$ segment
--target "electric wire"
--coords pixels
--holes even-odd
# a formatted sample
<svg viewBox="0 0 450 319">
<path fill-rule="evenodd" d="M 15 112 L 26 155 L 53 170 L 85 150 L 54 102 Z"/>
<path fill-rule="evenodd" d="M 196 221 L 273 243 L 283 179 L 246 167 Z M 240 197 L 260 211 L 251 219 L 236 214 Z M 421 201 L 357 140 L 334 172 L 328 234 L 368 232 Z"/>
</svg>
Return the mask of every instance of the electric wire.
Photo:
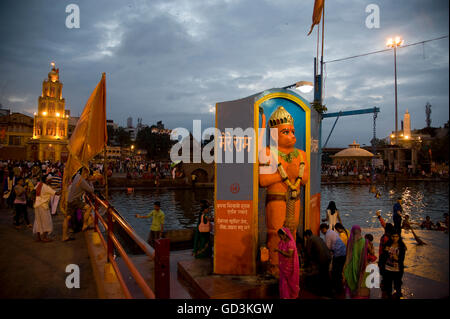
<svg viewBox="0 0 450 319">
<path fill-rule="evenodd" d="M 324 64 L 342 61 L 351 59 L 380 53 L 390 51 L 393 49 L 390 48 L 366 53 L 352 56 L 333 60 L 327 61 L 324 62 Z M 449 35 L 446 35 L 436 38 L 422 41 L 410 44 L 404 45 L 397 47 L 397 49 L 402 49 L 408 47 L 417 45 L 422 44 L 422 45 L 428 42 L 440 40 L 449 37 Z"/>
</svg>

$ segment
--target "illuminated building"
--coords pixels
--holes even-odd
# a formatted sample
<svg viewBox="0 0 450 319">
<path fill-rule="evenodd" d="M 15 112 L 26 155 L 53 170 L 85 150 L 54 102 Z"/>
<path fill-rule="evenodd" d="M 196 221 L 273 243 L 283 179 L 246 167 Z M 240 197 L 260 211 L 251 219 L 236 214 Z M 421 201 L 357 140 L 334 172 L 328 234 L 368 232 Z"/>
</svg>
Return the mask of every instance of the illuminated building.
<svg viewBox="0 0 450 319">
<path fill-rule="evenodd" d="M 35 114 L 34 119 L 34 124 L 33 137 L 29 142 L 29 158 L 32 160 L 38 160 L 43 161 L 47 160 L 56 161 L 66 161 L 68 154 L 67 148 L 68 140 L 68 122 L 71 112 L 65 109 L 65 100 L 62 96 L 62 89 L 63 85 L 59 80 L 59 69 L 55 69 L 55 65 L 52 61 L 52 69 L 48 74 L 48 78 L 43 81 L 42 89 L 42 93 L 38 100 L 38 110 Z"/>
</svg>

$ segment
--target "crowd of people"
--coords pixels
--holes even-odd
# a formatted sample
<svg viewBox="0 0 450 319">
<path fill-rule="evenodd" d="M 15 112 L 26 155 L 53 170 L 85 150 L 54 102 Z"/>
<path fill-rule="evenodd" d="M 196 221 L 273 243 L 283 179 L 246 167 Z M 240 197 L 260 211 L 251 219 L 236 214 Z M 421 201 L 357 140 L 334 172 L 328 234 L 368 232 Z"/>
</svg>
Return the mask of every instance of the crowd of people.
<svg viewBox="0 0 450 319">
<path fill-rule="evenodd" d="M 64 165 L 62 163 L 58 162 L 53 163 L 49 161 L 44 162 L 36 161 L 7 161 L 3 162 L 0 162 L 0 186 L 3 191 L 3 195 L 1 201 L 1 206 L 6 206 L 13 209 L 16 193 L 13 189 L 18 185 L 22 186 L 18 190 L 22 201 L 26 201 L 27 206 L 32 207 L 35 197 L 34 189 L 43 176 L 51 177 L 54 181 L 48 181 L 58 190 L 59 190 L 64 169 Z"/>
<path fill-rule="evenodd" d="M 344 164 L 322 164 L 322 175 L 331 176 L 337 178 L 341 176 L 357 176 L 361 175 L 364 177 L 370 177 L 372 173 L 372 165 L 358 165 L 354 163 L 348 163 Z M 376 174 L 384 174 L 384 167 L 378 167 L 374 170 Z"/>
<path fill-rule="evenodd" d="M 53 218 L 60 210 L 60 199 L 62 191 L 62 180 L 64 172 L 64 166 L 61 162 L 19 161 L 0 162 L 0 185 L 3 191 L 1 199 L 1 207 L 13 209 L 14 215 L 13 220 L 15 228 L 20 229 L 24 226 L 32 229 L 36 242 L 49 242 L 54 240 L 51 235 L 53 231 Z M 67 210 L 64 214 L 63 231 L 62 241 L 67 241 L 75 239 L 70 235 L 75 232 L 85 230 L 92 226 L 93 220 L 90 209 L 84 198 L 85 194 L 94 192 L 94 183 L 101 182 L 102 177 L 100 173 L 88 168 L 82 168 L 74 177 L 71 183 L 67 188 Z M 28 214 L 29 208 L 34 210 L 34 223 L 31 224 Z"/>
<path fill-rule="evenodd" d="M 368 233 L 363 236 L 361 226 L 353 225 L 349 232 L 343 225 L 336 205 L 332 200 L 327 207 L 326 216 L 322 221 L 327 223 L 320 224 L 320 229 L 323 239 L 313 234 L 311 230 L 305 230 L 304 241 L 300 243 L 300 255 L 304 262 L 306 272 L 305 283 L 306 288 L 320 295 L 329 297 L 366 298 L 370 297 L 370 291 L 366 284 L 366 279 L 370 272 L 367 267 L 370 264 L 377 264 L 381 278 L 381 289 L 383 298 L 402 298 L 402 279 L 404 271 L 405 256 L 407 248 L 402 238 L 402 230 L 411 231 L 418 245 L 425 245 L 426 243 L 418 237 L 414 230 L 407 214 L 402 210 L 402 198 L 398 198 L 393 207 L 393 223 L 387 223 L 383 218 L 378 210 L 376 214 L 384 231 L 379 241 L 378 257 L 373 246 L 374 236 Z M 417 225 L 424 229 L 436 229 L 428 216 L 423 222 Z M 448 213 L 444 213 L 444 222 L 439 223 L 440 230 L 448 230 Z"/>
<path fill-rule="evenodd" d="M 331 178 L 338 178 L 344 176 L 354 176 L 360 179 L 372 177 L 373 169 L 371 165 L 361 165 L 350 162 L 343 164 L 322 164 L 321 175 Z M 448 168 L 446 167 L 437 169 L 437 168 L 432 167 L 428 173 L 423 169 L 417 169 L 415 172 L 411 167 L 407 168 L 406 167 L 396 170 L 390 169 L 384 165 L 375 167 L 374 175 L 379 177 L 382 176 L 386 179 L 389 172 L 396 172 L 410 177 L 435 178 L 448 178 Z"/>
<path fill-rule="evenodd" d="M 420 228 L 422 229 L 431 230 L 435 230 L 448 232 L 449 215 L 448 213 L 444 213 L 443 218 L 444 216 L 444 221 L 439 221 L 435 223 L 432 222 L 430 216 L 426 216 L 425 220 L 423 220 L 420 224 Z"/>
<path fill-rule="evenodd" d="M 339 212 L 334 202 L 330 202 L 327 208 L 326 218 L 322 221 L 328 221 L 320 225 L 320 231 L 324 239 L 313 234 L 311 230 L 305 231 L 302 255 L 307 273 L 305 284 L 307 288 L 320 295 L 341 298 L 370 298 L 370 290 L 366 283 L 366 279 L 370 272 L 367 272 L 367 266 L 378 261 L 378 265 L 382 279 L 381 289 L 385 298 L 398 298 L 402 297 L 401 288 L 406 247 L 401 238 L 400 232 L 390 223 L 385 224 L 385 231 L 380 240 L 378 258 L 376 255 L 373 243 L 374 239 L 373 234 L 363 234 L 360 225 L 352 225 L 350 232 L 343 226 L 339 216 Z"/>
<path fill-rule="evenodd" d="M 148 179 L 172 179 L 185 177 L 180 165 L 175 165 L 169 161 L 161 161 L 149 160 L 151 161 L 141 160 L 127 159 L 125 160 L 113 160 L 108 162 L 108 174 L 110 177 L 113 173 L 126 174 L 127 179 L 135 179 L 139 178 Z M 98 166 L 102 168 L 103 164 L 99 162 Z"/>
</svg>

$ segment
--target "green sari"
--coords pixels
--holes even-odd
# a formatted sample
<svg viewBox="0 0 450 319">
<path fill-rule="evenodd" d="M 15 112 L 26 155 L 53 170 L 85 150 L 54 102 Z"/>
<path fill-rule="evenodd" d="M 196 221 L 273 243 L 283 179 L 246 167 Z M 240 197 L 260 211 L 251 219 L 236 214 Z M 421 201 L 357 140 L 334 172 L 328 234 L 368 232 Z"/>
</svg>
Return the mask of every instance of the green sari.
<svg viewBox="0 0 450 319">
<path fill-rule="evenodd" d="M 354 229 L 359 229 L 360 230 L 359 226 L 354 226 L 352 229 L 349 241 L 347 247 L 347 253 L 346 262 L 344 266 L 344 277 L 347 285 L 353 294 L 366 294 L 365 290 L 366 290 L 365 280 L 367 276 L 365 269 L 368 263 L 367 258 L 367 243 L 365 238 L 361 238 L 356 240 L 354 238 Z"/>
<path fill-rule="evenodd" d="M 212 250 L 210 238 L 210 232 L 200 232 L 198 228 L 200 224 L 202 214 L 200 214 L 198 222 L 194 232 L 194 242 L 193 253 L 195 258 L 206 258 L 211 256 L 212 252 Z M 208 213 L 205 217 L 209 217 Z"/>
</svg>

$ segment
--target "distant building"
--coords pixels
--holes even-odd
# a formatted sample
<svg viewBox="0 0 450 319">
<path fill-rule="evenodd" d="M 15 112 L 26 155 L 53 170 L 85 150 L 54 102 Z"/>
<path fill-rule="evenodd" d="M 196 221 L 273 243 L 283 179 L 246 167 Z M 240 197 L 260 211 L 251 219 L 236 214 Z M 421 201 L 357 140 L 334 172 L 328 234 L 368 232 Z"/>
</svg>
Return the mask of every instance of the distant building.
<svg viewBox="0 0 450 319">
<path fill-rule="evenodd" d="M 360 144 L 357 144 L 355 139 L 352 144 L 349 145 L 349 148 L 342 150 L 331 156 L 333 160 L 333 164 L 353 164 L 357 167 L 362 167 L 366 166 L 371 165 L 371 159 L 375 156 L 372 153 L 362 148 L 360 148 Z"/>
<path fill-rule="evenodd" d="M 143 129 L 148 127 L 148 125 L 144 124 L 142 124 L 142 118 L 138 118 L 138 123 L 136 129 L 136 138 L 140 130 L 141 131 Z"/>
<path fill-rule="evenodd" d="M 411 136 L 411 129 L 410 114 L 408 113 L 408 109 L 407 109 L 404 115 L 404 119 L 403 124 L 404 122 L 403 134 L 406 138 L 406 136 Z"/>
<path fill-rule="evenodd" d="M 132 127 L 128 127 L 124 129 L 124 130 L 130 134 L 130 137 L 131 141 L 135 141 L 137 136 L 137 129 Z"/>
<path fill-rule="evenodd" d="M 107 146 L 106 150 L 107 152 L 107 156 L 108 160 L 115 160 L 113 159 L 120 160 L 121 158 L 121 147 L 119 146 Z M 100 154 L 102 154 L 101 152 Z"/>
<path fill-rule="evenodd" d="M 32 117 L 19 113 L 15 113 L 9 114 L 9 109 L 6 115 L 0 115 L 0 159 L 5 160 L 25 160 L 28 158 L 27 149 L 27 143 L 33 136 L 34 121 Z"/>
<path fill-rule="evenodd" d="M 69 140 L 72 135 L 74 130 L 80 117 L 69 117 L 68 124 L 68 138 Z"/>
<path fill-rule="evenodd" d="M 115 130 L 118 129 L 118 125 L 116 122 L 115 124 L 113 120 L 107 120 L 107 127 L 111 127 Z"/>
<path fill-rule="evenodd" d="M 8 109 L 4 109 L 2 104 L 0 102 L 0 116 L 5 116 L 10 114 L 10 110 Z"/>
<path fill-rule="evenodd" d="M 386 166 L 389 170 L 396 171 L 405 171 L 410 170 L 414 173 L 416 173 L 418 168 L 431 165 L 433 163 L 418 163 L 418 154 L 423 145 L 429 145 L 434 139 L 431 135 L 423 132 L 425 130 L 411 130 L 411 119 L 408 110 L 405 111 L 403 123 L 403 130 L 396 132 L 392 132 L 388 137 L 384 139 L 388 144 L 387 146 L 377 149 L 383 153 L 383 158 Z M 440 129 L 437 129 L 437 137 L 441 134 L 448 134 L 448 129 L 444 128 Z M 398 134 L 398 145 L 395 144 L 395 134 Z"/>
<path fill-rule="evenodd" d="M 163 134 L 171 134 L 172 130 L 168 129 L 165 129 L 164 124 L 163 125 L 162 121 L 158 121 L 156 125 L 152 125 L 151 127 L 151 131 L 152 133 Z"/>
<path fill-rule="evenodd" d="M 42 93 L 38 100 L 38 111 L 35 115 L 34 120 L 34 130 L 32 139 L 29 142 L 29 158 L 33 160 L 38 160 L 43 161 L 47 160 L 56 161 L 66 161 L 68 156 L 67 143 L 68 145 L 68 124 L 70 115 L 70 111 L 65 109 L 65 100 L 62 96 L 62 89 L 63 85 L 59 80 L 59 69 L 56 69 L 54 63 L 52 63 L 52 69 L 48 74 L 48 78 L 43 81 L 42 89 Z"/>
<path fill-rule="evenodd" d="M 127 124 L 126 128 L 123 129 L 130 134 L 130 138 L 133 142 L 135 141 L 137 136 L 138 130 L 137 128 L 133 127 L 133 121 L 132 117 L 128 117 L 127 120 Z M 138 120 L 138 125 L 139 123 L 139 118 Z"/>
</svg>

